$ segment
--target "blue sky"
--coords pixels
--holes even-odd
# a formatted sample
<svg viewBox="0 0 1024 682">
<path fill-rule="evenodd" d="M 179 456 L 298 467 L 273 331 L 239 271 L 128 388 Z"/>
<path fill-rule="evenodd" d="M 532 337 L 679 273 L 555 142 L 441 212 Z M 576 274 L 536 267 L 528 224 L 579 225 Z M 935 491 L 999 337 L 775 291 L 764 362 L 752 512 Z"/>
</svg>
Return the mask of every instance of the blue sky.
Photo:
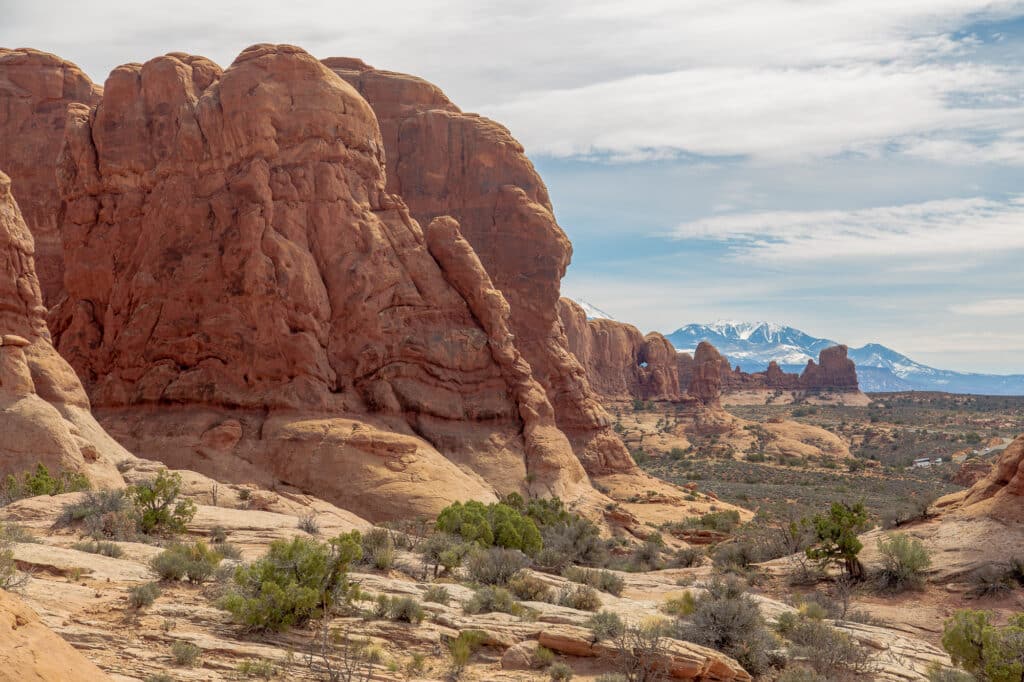
<svg viewBox="0 0 1024 682">
<path fill-rule="evenodd" d="M 929 365 L 962 370 L 1024 373 L 1024 137 L 1024 2 L 967 0 L 633 0 L 382 2 L 179 2 L 172 4 L 117 1 L 12 3 L 0 28 L 0 45 L 44 48 L 78 63 L 100 82 L 115 65 L 177 50 L 203 54 L 226 66 L 244 46 L 263 41 L 298 43 L 317 56 L 358 56 L 379 67 L 415 73 L 439 84 L 461 107 L 501 120 L 523 142 L 550 189 L 559 221 L 574 242 L 574 260 L 563 289 L 645 330 L 669 331 L 684 324 L 724 318 L 772 320 L 855 345 L 878 341 Z"/>
</svg>

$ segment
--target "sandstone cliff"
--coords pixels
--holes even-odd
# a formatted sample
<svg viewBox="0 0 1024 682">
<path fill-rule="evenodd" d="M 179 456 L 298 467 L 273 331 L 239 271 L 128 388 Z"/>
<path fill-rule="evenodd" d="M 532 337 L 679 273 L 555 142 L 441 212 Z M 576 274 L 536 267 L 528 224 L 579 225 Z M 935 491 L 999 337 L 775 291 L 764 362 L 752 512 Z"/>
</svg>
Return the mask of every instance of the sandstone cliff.
<svg viewBox="0 0 1024 682">
<path fill-rule="evenodd" d="M 329 58 L 323 62 L 348 81 L 366 98 L 378 118 L 387 160 L 387 191 L 401 195 L 412 215 L 423 226 L 440 215 L 454 216 L 497 289 L 501 291 L 510 306 L 510 322 L 516 345 L 549 396 L 559 427 L 568 435 L 579 458 L 592 474 L 631 470 L 633 463 L 621 442 L 610 429 L 611 420 L 588 384 L 588 375 L 570 351 L 559 317 L 560 281 L 571 259 L 572 245 L 555 220 L 546 187 L 519 144 L 504 126 L 479 115 L 464 113 L 435 86 L 417 77 L 371 68 L 356 58 Z M 671 385 L 654 390 L 671 391 Z"/>
<path fill-rule="evenodd" d="M 560 317 L 568 340 L 568 347 L 585 369 L 592 388 L 606 400 L 678 400 L 681 396 L 675 349 L 663 336 L 653 332 L 645 336 L 634 326 L 609 319 L 588 319 L 583 308 L 570 299 L 562 298 L 559 302 Z"/>
<path fill-rule="evenodd" d="M 77 66 L 54 55 L 30 49 L 0 49 L 0 167 L 12 177 L 12 191 L 36 243 L 36 267 L 45 305 L 53 305 L 62 289 L 63 266 L 62 245 L 59 229 L 60 200 L 54 170 L 62 142 L 67 106 L 73 103 L 96 104 L 101 92 Z"/>
<path fill-rule="evenodd" d="M 0 171 L 0 426 L 0 474 L 15 474 L 33 469 L 40 462 L 54 472 L 60 469 L 85 473 L 95 484 L 123 485 L 116 463 L 131 456 L 105 433 L 90 415 L 88 398 L 73 371 L 54 349 L 46 326 L 39 284 L 33 264 L 34 242 L 11 192 L 11 181 Z"/>
<path fill-rule="evenodd" d="M 108 78 L 99 107 L 71 106 L 57 175 L 66 206 L 63 225 L 67 297 L 52 315 L 59 348 L 84 380 L 103 424 L 137 454 L 225 479 L 294 485 L 373 519 L 434 512 L 454 499 L 492 499 L 495 491 L 551 492 L 572 499 L 588 489 L 585 473 L 553 417 L 554 409 L 524 359 L 515 310 L 489 278 L 453 220 L 440 221 L 426 236 L 399 196 L 387 192 L 382 135 L 372 109 L 354 88 L 298 47 L 259 45 L 245 50 L 225 72 L 205 58 L 175 54 L 117 68 Z M 598 464 L 626 469 L 632 464 L 619 440 L 610 439 L 612 453 Z M 515 202 L 517 212 L 534 205 Z"/>
<path fill-rule="evenodd" d="M 1000 520 L 1018 522 L 1024 520 L 1024 435 L 1017 437 L 1002 453 L 987 475 L 976 482 L 968 490 L 945 497 L 937 504 L 942 507 L 957 508 L 970 515 L 991 517 Z"/>
</svg>

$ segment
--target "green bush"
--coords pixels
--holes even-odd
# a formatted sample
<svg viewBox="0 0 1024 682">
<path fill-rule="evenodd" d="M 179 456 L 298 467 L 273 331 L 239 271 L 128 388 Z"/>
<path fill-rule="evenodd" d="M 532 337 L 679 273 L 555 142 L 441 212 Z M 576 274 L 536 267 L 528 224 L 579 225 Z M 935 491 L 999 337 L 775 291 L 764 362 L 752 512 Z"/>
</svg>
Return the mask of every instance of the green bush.
<svg viewBox="0 0 1024 682">
<path fill-rule="evenodd" d="M 956 612 L 945 624 L 942 645 L 954 663 L 984 682 L 1019 682 L 1024 676 L 1024 612 L 1010 616 L 1006 625 L 1001 627 L 993 624 L 989 612 L 965 610 Z"/>
<path fill-rule="evenodd" d="M 389 570 L 394 564 L 396 550 L 394 540 L 390 531 L 384 528 L 373 528 L 366 532 L 362 537 L 363 560 L 378 569 L 384 571 Z"/>
<path fill-rule="evenodd" d="M 771 635 L 767 630 L 756 601 L 746 594 L 743 584 L 734 578 L 724 580 L 715 579 L 708 586 L 706 592 L 697 599 L 692 614 L 684 619 L 678 619 L 674 627 L 674 634 L 677 638 L 719 650 L 733 657 L 752 675 L 760 675 L 768 669 L 770 661 L 769 653 L 774 647 Z"/>
<path fill-rule="evenodd" d="M 882 588 L 897 591 L 910 589 L 918 589 L 923 585 L 925 573 L 932 563 L 925 547 L 920 541 L 903 534 L 892 534 L 887 539 L 879 538 L 877 544 L 883 565 L 877 576 Z"/>
<path fill-rule="evenodd" d="M 259 678 L 268 680 L 274 678 L 278 673 L 278 667 L 273 661 L 266 659 L 249 659 L 240 663 L 236 669 L 240 676 L 247 678 Z"/>
<path fill-rule="evenodd" d="M 857 557 L 863 545 L 856 536 L 868 528 L 867 512 L 862 502 L 853 505 L 837 502 L 832 504 L 827 514 L 819 514 L 812 517 L 811 522 L 817 541 L 816 545 L 806 550 L 807 557 L 817 561 L 822 565 L 835 564 L 841 566 L 851 578 L 860 579 L 863 575 L 863 566 Z"/>
<path fill-rule="evenodd" d="M 553 651 L 542 646 L 538 646 L 534 651 L 531 660 L 532 667 L 539 669 L 546 668 L 555 662 L 555 655 Z"/>
<path fill-rule="evenodd" d="M 681 596 L 668 598 L 662 606 L 662 610 L 668 614 L 679 617 L 684 617 L 692 615 L 696 609 L 696 601 L 693 595 L 690 591 L 686 591 Z"/>
<path fill-rule="evenodd" d="M 90 485 L 88 479 L 81 473 L 59 470 L 54 478 L 44 464 L 38 463 L 34 472 L 24 472 L 20 478 L 9 474 L 0 485 L 0 506 L 24 498 L 45 495 L 51 496 L 64 493 L 81 491 L 89 489 Z"/>
<path fill-rule="evenodd" d="M 463 630 L 458 636 L 449 642 L 449 650 L 452 660 L 450 675 L 451 679 L 456 680 L 461 676 L 472 655 L 487 639 L 486 633 L 478 630 Z"/>
<path fill-rule="evenodd" d="M 609 640 L 613 640 L 619 637 L 625 631 L 625 624 L 619 615 L 611 611 L 603 610 L 591 616 L 586 622 L 585 626 L 592 630 L 596 641 Z"/>
<path fill-rule="evenodd" d="M 161 470 L 155 479 L 143 482 L 128 489 L 128 495 L 134 506 L 139 530 L 146 534 L 175 534 L 185 532 L 187 523 L 194 517 L 196 510 L 195 503 L 187 499 L 179 499 L 182 483 L 181 474 Z"/>
<path fill-rule="evenodd" d="M 590 569 L 573 566 L 569 566 L 562 575 L 569 580 L 587 585 L 616 596 L 621 595 L 625 582 L 623 578 L 607 570 Z"/>
<path fill-rule="evenodd" d="M 520 551 L 496 547 L 485 549 L 478 549 L 470 553 L 466 560 L 466 570 L 469 577 L 472 581 L 486 585 L 504 585 L 521 570 L 529 565 L 529 558 Z"/>
<path fill-rule="evenodd" d="M 694 547 L 688 547 L 677 550 L 670 562 L 672 567 L 687 568 L 699 566 L 704 562 L 705 553 L 699 549 Z"/>
<path fill-rule="evenodd" d="M 500 612 L 518 615 L 522 612 L 522 608 L 515 600 L 510 592 L 504 588 L 491 586 L 483 586 L 475 591 L 473 595 L 463 606 L 464 612 L 468 614 L 477 614 L 495 612 Z"/>
<path fill-rule="evenodd" d="M 19 572 L 14 558 L 13 547 L 15 543 L 4 524 L 0 523 L 0 590 L 11 590 L 19 588 L 25 584 L 29 578 L 28 574 Z"/>
<path fill-rule="evenodd" d="M 193 643 L 180 640 L 174 642 L 171 649 L 172 658 L 176 666 L 187 667 L 194 667 L 199 661 L 202 655 L 202 649 Z"/>
<path fill-rule="evenodd" d="M 559 662 L 551 665 L 548 669 L 549 677 L 552 682 L 561 682 L 571 680 L 573 676 L 573 672 L 571 667 L 564 663 Z"/>
<path fill-rule="evenodd" d="M 114 543 L 105 541 L 85 541 L 73 544 L 72 548 L 76 550 L 105 556 L 114 558 L 118 558 L 123 555 L 123 551 L 121 547 Z"/>
<path fill-rule="evenodd" d="M 596 590 L 588 585 L 578 585 L 573 587 L 569 586 L 563 587 L 558 596 L 557 601 L 559 605 L 578 610 L 591 611 L 596 611 L 601 607 L 602 603 L 600 598 Z"/>
<path fill-rule="evenodd" d="M 601 539 L 598 527 L 590 520 L 568 511 L 559 498 L 535 498 L 525 502 L 519 494 L 512 493 L 501 501 L 533 520 L 541 532 L 542 550 L 534 556 L 536 564 L 543 569 L 558 573 L 570 564 L 597 566 L 604 565 L 608 557 L 606 542 Z"/>
<path fill-rule="evenodd" d="M 379 595 L 377 599 L 377 611 L 379 615 L 393 621 L 417 624 L 421 623 L 425 617 L 425 611 L 419 602 L 414 597 L 396 597 L 390 598 L 385 595 Z"/>
<path fill-rule="evenodd" d="M 447 605 L 451 598 L 449 591 L 446 587 L 439 585 L 431 585 L 424 593 L 422 601 L 438 603 L 443 605 Z"/>
<path fill-rule="evenodd" d="M 706 513 L 699 517 L 689 519 L 683 523 L 684 527 L 705 529 L 725 533 L 730 533 L 740 524 L 740 513 L 736 510 L 723 510 L 721 511 L 714 511 Z"/>
<path fill-rule="evenodd" d="M 190 545 L 175 543 L 151 560 L 151 566 L 163 580 L 180 580 L 186 577 L 190 583 L 199 584 L 208 580 L 214 575 L 223 557 L 219 553 L 210 549 L 203 541 L 198 541 Z"/>
<path fill-rule="evenodd" d="M 111 513 L 122 512 L 130 507 L 130 501 L 127 497 L 125 491 L 120 489 L 111 490 L 89 491 L 85 493 L 80 500 L 63 504 L 62 512 L 58 520 L 59 524 L 64 525 Z"/>
<path fill-rule="evenodd" d="M 553 598 L 553 589 L 542 579 L 530 574 L 525 571 L 520 571 L 513 576 L 507 583 L 507 587 L 518 599 L 526 601 L 551 602 Z"/>
<path fill-rule="evenodd" d="M 303 624 L 320 611 L 352 596 L 353 588 L 347 580 L 347 572 L 351 563 L 361 558 L 361 545 L 359 532 L 351 532 L 324 543 L 305 537 L 274 541 L 264 556 L 251 564 L 237 567 L 233 579 L 233 588 L 221 601 L 221 606 L 233 614 L 236 620 L 252 630 L 284 630 L 291 626 Z"/>
<path fill-rule="evenodd" d="M 469 553 L 473 546 L 463 542 L 458 536 L 439 532 L 428 536 L 420 545 L 420 550 L 423 562 L 425 576 L 432 568 L 435 579 L 441 569 L 447 573 L 462 565 L 465 556 Z"/>
<path fill-rule="evenodd" d="M 457 502 L 444 509 L 439 515 L 436 524 L 436 530 L 461 536 L 465 541 L 477 543 L 483 547 L 497 547 L 520 550 L 529 555 L 536 555 L 542 549 L 542 538 L 534 520 L 524 516 L 521 512 L 503 503 L 484 504 L 473 500 L 463 503 Z"/>
<path fill-rule="evenodd" d="M 132 608 L 139 609 L 151 605 L 160 596 L 161 592 L 159 584 L 154 582 L 133 586 L 129 591 L 129 603 Z"/>
</svg>

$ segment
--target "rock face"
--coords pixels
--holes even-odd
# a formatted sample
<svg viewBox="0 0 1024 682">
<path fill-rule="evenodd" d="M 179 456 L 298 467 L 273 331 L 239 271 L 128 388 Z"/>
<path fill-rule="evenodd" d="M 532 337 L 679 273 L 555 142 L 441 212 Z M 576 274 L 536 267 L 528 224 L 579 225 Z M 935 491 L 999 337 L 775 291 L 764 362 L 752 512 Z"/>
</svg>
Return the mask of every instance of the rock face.
<svg viewBox="0 0 1024 682">
<path fill-rule="evenodd" d="M 372 519 L 435 512 L 453 499 L 493 499 L 495 492 L 553 492 L 570 499 L 589 489 L 583 469 L 554 419 L 554 408 L 524 358 L 514 312 L 452 219 L 437 220 L 425 234 L 399 197 L 386 191 L 383 142 L 375 113 L 354 88 L 298 47 L 259 45 L 246 49 L 224 73 L 206 58 L 175 54 L 120 67 L 109 75 L 99 107 L 71 106 L 57 175 L 66 207 L 63 226 L 67 296 L 51 317 L 60 350 L 83 378 L 103 423 L 138 454 L 224 479 L 295 485 Z"/>
<path fill-rule="evenodd" d="M 0 165 L 13 179 L 12 190 L 36 243 L 36 268 L 46 306 L 53 305 L 62 289 L 63 267 L 62 245 L 59 229 L 60 200 L 54 170 L 60 150 L 68 105 L 74 103 L 95 104 L 102 93 L 77 66 L 54 55 L 30 49 L 0 49 L 0 141 Z"/>
<path fill-rule="evenodd" d="M 610 319 L 588 319 L 583 308 L 570 299 L 562 298 L 559 302 L 560 317 L 568 340 L 568 347 L 585 369 L 592 388 L 606 400 L 679 400 L 681 395 L 676 351 L 664 336 L 655 332 L 644 336 L 636 327 Z"/>
<path fill-rule="evenodd" d="M 819 354 L 819 362 L 809 360 L 803 372 L 799 374 L 784 372 L 775 361 L 770 362 L 765 372 L 748 373 L 732 367 L 726 359 L 721 356 L 721 390 L 725 393 L 769 390 L 848 393 L 859 391 L 855 363 L 847 358 L 847 347 L 841 345 L 822 350 Z M 680 353 L 678 364 L 680 385 L 690 385 L 694 378 L 695 366 L 694 358 L 687 353 Z"/>
<path fill-rule="evenodd" d="M 1016 438 L 1003 452 L 990 472 L 965 492 L 954 494 L 963 497 L 957 506 L 971 513 L 984 515 L 1003 520 L 1024 521 L 1024 435 Z"/>
<path fill-rule="evenodd" d="M 571 259 L 571 244 L 555 220 L 546 187 L 519 144 L 504 126 L 478 115 L 464 113 L 434 85 L 413 76 L 374 69 L 354 58 L 329 58 L 323 62 L 352 85 L 366 98 L 379 120 L 387 161 L 387 191 L 401 195 L 414 218 L 423 226 L 442 214 L 454 217 L 497 289 L 501 291 L 510 306 L 510 324 L 517 346 L 553 405 L 558 426 L 568 435 L 577 454 L 591 474 L 630 470 L 635 466 L 621 442 L 610 428 L 611 420 L 588 385 L 588 375 L 572 353 L 560 323 L 560 281 Z M 662 379 L 675 384 L 666 374 Z"/>
<path fill-rule="evenodd" d="M 820 350 L 818 364 L 809 359 L 806 367 L 801 375 L 801 385 L 808 390 L 823 390 L 854 391 L 858 390 L 858 382 L 856 372 L 855 363 L 847 357 L 848 349 L 844 344 Z"/>
<path fill-rule="evenodd" d="M 109 682 L 110 678 L 95 665 L 40 622 L 36 613 L 11 594 L 0 589 L 0 640 L 3 644 L 0 648 L 0 682 L 50 682 L 58 679 L 64 682 Z"/>
<path fill-rule="evenodd" d="M 60 469 L 85 473 L 95 484 L 124 485 L 115 463 L 131 456 L 105 433 L 90 415 L 88 399 L 72 369 L 55 351 L 44 319 L 45 311 L 33 262 L 34 242 L 11 193 L 11 181 L 0 172 L 0 434 L 0 474 L 16 474 L 34 469 L 37 463 L 45 464 L 53 473 Z"/>
<path fill-rule="evenodd" d="M 728 361 L 708 342 L 701 342 L 695 350 L 692 369 L 692 376 L 688 385 L 688 393 L 705 405 L 714 406 L 719 406 L 722 387 L 722 379 L 723 371 L 728 369 Z"/>
</svg>

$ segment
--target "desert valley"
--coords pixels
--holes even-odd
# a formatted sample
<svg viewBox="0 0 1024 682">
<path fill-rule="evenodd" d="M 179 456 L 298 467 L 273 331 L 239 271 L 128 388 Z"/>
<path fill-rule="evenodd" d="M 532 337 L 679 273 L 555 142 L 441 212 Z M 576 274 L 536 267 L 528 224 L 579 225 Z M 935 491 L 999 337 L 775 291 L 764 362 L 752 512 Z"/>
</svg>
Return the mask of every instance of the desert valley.
<svg viewBox="0 0 1024 682">
<path fill-rule="evenodd" d="M 520 143 L 502 123 L 461 109 L 441 88 L 415 75 L 375 68 L 354 56 L 313 55 L 297 45 L 260 43 L 247 48 L 225 67 L 192 53 L 138 54 L 96 84 L 75 63 L 39 49 L 0 48 L 0 665 L 0 681 L 401 680 L 778 681 L 1002 682 L 1024 678 L 1024 397 L 917 391 L 864 392 L 847 345 L 827 345 L 796 371 L 781 361 L 740 368 L 706 340 L 683 352 L 664 334 L 590 314 L 561 288 L 574 251 L 544 182 Z"/>
</svg>

